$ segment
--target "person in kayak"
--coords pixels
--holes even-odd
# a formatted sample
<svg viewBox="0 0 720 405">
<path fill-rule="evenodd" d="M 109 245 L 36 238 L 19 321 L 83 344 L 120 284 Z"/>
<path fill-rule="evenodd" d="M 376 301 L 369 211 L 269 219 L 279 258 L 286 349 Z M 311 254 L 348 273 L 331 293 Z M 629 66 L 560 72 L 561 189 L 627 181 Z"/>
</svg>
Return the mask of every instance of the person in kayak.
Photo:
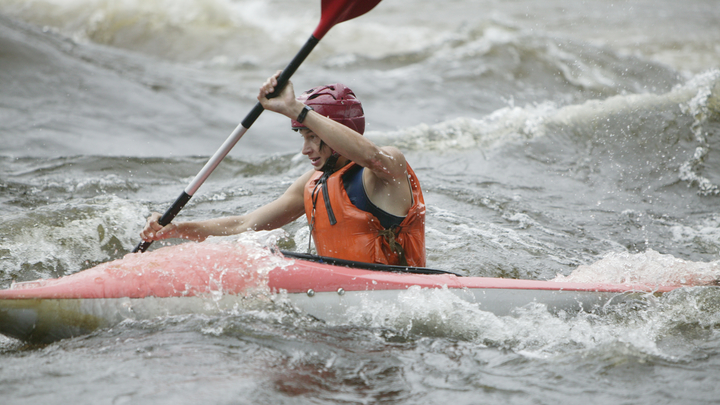
<svg viewBox="0 0 720 405">
<path fill-rule="evenodd" d="M 288 83 L 278 97 L 267 99 L 267 95 L 273 92 L 280 72 L 267 80 L 260 89 L 258 99 L 265 109 L 284 115 L 291 119 L 292 128 L 303 136 L 302 154 L 308 157 L 313 168 L 295 181 L 279 198 L 247 214 L 207 220 L 172 223 L 162 228 L 158 221 L 161 215 L 156 212 L 151 215 L 140 235 L 144 241 L 155 241 L 170 238 L 179 238 L 201 241 L 210 236 L 232 235 L 247 231 L 269 230 L 285 226 L 305 213 L 318 255 L 353 261 L 425 267 L 425 205 L 418 178 L 407 163 L 403 154 L 395 147 L 379 147 L 363 136 L 365 121 L 362 105 L 351 90 L 340 83 L 312 88 L 296 99 L 292 82 Z"/>
</svg>

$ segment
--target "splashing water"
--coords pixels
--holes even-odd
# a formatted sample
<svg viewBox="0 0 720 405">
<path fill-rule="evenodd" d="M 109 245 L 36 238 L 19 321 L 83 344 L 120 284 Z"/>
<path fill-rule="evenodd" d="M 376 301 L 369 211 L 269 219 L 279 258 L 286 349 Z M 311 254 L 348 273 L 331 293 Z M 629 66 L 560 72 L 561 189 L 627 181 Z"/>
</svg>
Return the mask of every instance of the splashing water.
<svg viewBox="0 0 720 405">
<path fill-rule="evenodd" d="M 645 252 L 634 254 L 625 252 L 619 253 L 608 253 L 600 260 L 590 265 L 580 266 L 568 276 L 559 275 L 552 281 L 563 282 L 596 282 L 659 285 L 716 285 L 720 279 L 720 261 L 714 261 L 710 263 L 686 261 L 667 254 L 661 254 L 651 249 Z"/>
</svg>

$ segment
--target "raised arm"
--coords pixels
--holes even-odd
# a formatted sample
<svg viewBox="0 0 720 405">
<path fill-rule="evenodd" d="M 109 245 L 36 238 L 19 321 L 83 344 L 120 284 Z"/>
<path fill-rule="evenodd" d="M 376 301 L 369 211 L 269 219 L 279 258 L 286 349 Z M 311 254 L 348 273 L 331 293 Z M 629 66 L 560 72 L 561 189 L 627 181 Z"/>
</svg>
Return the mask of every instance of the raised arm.
<svg viewBox="0 0 720 405">
<path fill-rule="evenodd" d="M 303 123 L 330 147 L 344 157 L 360 165 L 369 169 L 379 178 L 385 181 L 389 181 L 406 178 L 406 160 L 400 151 L 392 147 L 380 148 L 368 139 L 347 126 L 332 120 L 316 112 L 312 111 L 307 114 Z M 290 81 L 277 98 L 268 99 L 264 96 L 274 91 L 279 73 L 270 77 L 260 89 L 258 99 L 266 109 L 282 114 L 291 119 L 296 119 L 306 105 L 296 99 L 293 86 Z"/>
<path fill-rule="evenodd" d="M 405 179 L 407 175 L 405 157 L 396 147 L 379 147 L 365 137 L 344 125 L 336 122 L 315 112 L 309 112 L 305 121 L 305 125 L 321 138 L 326 144 L 341 155 L 358 164 L 370 170 L 379 178 L 385 181 L 391 181 L 399 179 Z"/>
</svg>

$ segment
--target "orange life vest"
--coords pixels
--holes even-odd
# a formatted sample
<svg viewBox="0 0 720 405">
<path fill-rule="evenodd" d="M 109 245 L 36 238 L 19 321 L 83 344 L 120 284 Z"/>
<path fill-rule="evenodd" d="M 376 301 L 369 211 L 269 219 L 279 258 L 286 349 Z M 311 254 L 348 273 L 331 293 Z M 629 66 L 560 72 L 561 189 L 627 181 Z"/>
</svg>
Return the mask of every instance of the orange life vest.
<svg viewBox="0 0 720 405">
<path fill-rule="evenodd" d="M 304 197 L 306 217 L 310 224 L 318 255 L 363 262 L 424 267 L 426 262 L 425 251 L 425 234 L 424 230 L 426 209 L 419 181 L 413 171 L 408 165 L 407 170 L 413 198 L 413 204 L 404 220 L 395 228 L 386 231 L 375 216 L 359 209 L 351 202 L 344 187 L 342 176 L 356 164 L 351 162 L 327 178 L 327 195 L 335 220 L 330 219 L 325 200 L 326 196 L 321 185 L 316 186 L 324 172 L 316 172 L 305 186 Z M 313 214 L 313 190 L 315 190 L 315 211 Z"/>
</svg>

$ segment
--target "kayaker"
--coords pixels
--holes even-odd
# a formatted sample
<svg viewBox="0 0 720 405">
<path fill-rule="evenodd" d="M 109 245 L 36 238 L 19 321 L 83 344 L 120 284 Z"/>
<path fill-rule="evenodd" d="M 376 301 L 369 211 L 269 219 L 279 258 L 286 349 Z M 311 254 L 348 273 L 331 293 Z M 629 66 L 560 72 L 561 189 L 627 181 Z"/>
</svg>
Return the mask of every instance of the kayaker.
<svg viewBox="0 0 720 405">
<path fill-rule="evenodd" d="M 362 105 L 351 90 L 340 83 L 312 88 L 296 99 L 292 83 L 290 81 L 278 97 L 269 99 L 265 97 L 274 91 L 279 72 L 267 80 L 260 89 L 258 99 L 265 109 L 284 115 L 291 119 L 292 128 L 300 133 L 304 140 L 302 153 L 308 157 L 313 168 L 295 181 L 279 198 L 247 214 L 200 221 L 178 222 L 162 227 L 158 222 L 161 215 L 153 212 L 140 235 L 146 241 L 179 238 L 201 241 L 210 236 L 220 236 L 236 234 L 250 230 L 269 230 L 283 226 L 306 214 L 318 255 L 356 261 L 425 267 L 425 237 L 424 232 L 425 206 L 419 181 L 399 149 L 390 146 L 379 147 L 363 136 L 365 121 Z"/>
</svg>

